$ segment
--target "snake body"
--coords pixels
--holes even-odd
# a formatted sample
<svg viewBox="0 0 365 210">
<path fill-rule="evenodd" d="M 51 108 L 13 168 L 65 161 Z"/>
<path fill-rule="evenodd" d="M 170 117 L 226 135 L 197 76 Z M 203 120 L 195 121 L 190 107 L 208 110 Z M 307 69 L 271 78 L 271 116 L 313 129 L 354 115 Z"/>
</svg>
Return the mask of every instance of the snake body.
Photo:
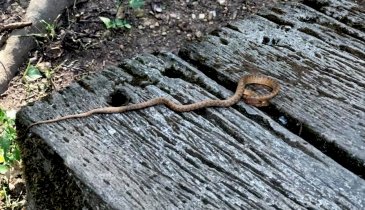
<svg viewBox="0 0 365 210">
<path fill-rule="evenodd" d="M 216 99 L 218 100 L 209 99 L 194 103 L 190 104 L 177 104 L 171 101 L 166 98 L 162 97 L 155 98 L 144 102 L 117 107 L 106 107 L 98 108 L 85 112 L 77 114 L 60 117 L 48 120 L 39 121 L 31 124 L 26 130 L 27 131 L 32 127 L 37 125 L 56 122 L 69 119 L 88 117 L 94 114 L 100 114 L 121 113 L 129 111 L 142 109 L 153 106 L 158 105 L 164 105 L 170 109 L 177 112 L 185 112 L 197 110 L 202 108 L 211 107 L 229 107 L 235 104 L 242 99 L 248 104 L 256 106 L 267 106 L 269 100 L 277 95 L 279 91 L 280 87 L 278 83 L 274 80 L 270 78 L 265 76 L 253 75 L 247 75 L 240 78 L 234 95 L 227 99 L 222 100 Z M 271 92 L 267 94 L 263 95 L 256 95 L 253 91 L 246 89 L 246 86 L 250 84 L 257 84 L 266 86 L 271 88 Z"/>
</svg>

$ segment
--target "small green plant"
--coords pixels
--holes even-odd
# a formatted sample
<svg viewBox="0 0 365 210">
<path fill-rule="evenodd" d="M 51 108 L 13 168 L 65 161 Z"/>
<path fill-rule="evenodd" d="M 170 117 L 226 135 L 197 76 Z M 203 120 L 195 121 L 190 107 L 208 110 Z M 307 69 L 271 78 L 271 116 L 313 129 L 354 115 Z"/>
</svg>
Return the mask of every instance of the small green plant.
<svg viewBox="0 0 365 210">
<path fill-rule="evenodd" d="M 116 2 L 115 2 L 118 9 L 116 17 L 117 18 L 111 19 L 107 17 L 99 17 L 100 19 L 104 24 L 107 29 L 119 29 L 124 28 L 129 29 L 132 27 L 131 24 L 129 24 L 127 20 L 123 19 L 121 19 L 125 16 L 120 14 L 124 13 L 124 8 L 122 5 L 122 0 L 116 0 Z M 129 7 L 136 11 L 137 11 L 141 12 L 141 8 L 144 4 L 145 3 L 144 0 L 129 0 Z M 142 12 L 143 14 L 143 9 Z"/>
<path fill-rule="evenodd" d="M 57 70 L 62 67 L 62 65 L 67 61 L 65 61 L 61 63 L 57 66 L 53 68 L 52 69 L 52 65 L 48 62 L 43 62 L 39 61 L 37 64 L 33 65 L 29 62 L 25 71 L 22 78 L 23 83 L 25 83 L 27 91 L 28 92 L 33 88 L 37 86 L 40 90 L 45 90 L 49 88 L 55 88 L 55 86 L 53 80 L 54 75 Z M 37 80 L 40 79 L 42 80 Z"/>
<path fill-rule="evenodd" d="M 0 109 L 0 164 L 0 174 L 5 174 L 15 163 L 20 161 L 20 152 L 19 148 L 15 142 L 16 137 L 15 120 L 14 122 L 15 116 L 12 116 L 4 110 Z"/>
<path fill-rule="evenodd" d="M 23 75 L 23 78 L 22 78 L 24 82 L 28 82 L 38 80 L 36 79 L 42 78 L 42 75 L 40 71 L 37 66 L 29 64 L 31 63 L 29 62 L 25 71 Z"/>
<path fill-rule="evenodd" d="M 99 17 L 104 24 L 107 29 L 116 29 L 125 28 L 130 29 L 132 27 L 126 20 L 122 19 L 112 19 L 105 17 Z"/>
<path fill-rule="evenodd" d="M 50 63 L 48 62 L 39 62 L 35 65 L 30 64 L 30 62 L 29 62 L 25 71 L 22 78 L 24 82 L 29 82 L 37 80 L 37 79 L 45 77 L 46 79 L 51 80 L 52 80 L 54 73 L 65 63 L 63 62 L 54 68 L 52 68 Z"/>
<path fill-rule="evenodd" d="M 141 9 L 142 5 L 143 7 L 145 2 L 144 0 L 129 0 L 129 7 L 131 7 L 133 9 Z M 122 4 L 122 0 L 116 0 L 115 3 L 117 6 L 118 7 Z"/>
<path fill-rule="evenodd" d="M 144 4 L 145 3 L 144 0 L 129 0 L 129 6 L 133 9 L 141 9 L 141 8 Z"/>
<path fill-rule="evenodd" d="M 55 23 L 51 23 L 44 21 L 46 20 L 42 20 L 40 21 L 44 24 L 46 31 L 46 33 L 50 40 L 53 40 L 56 36 L 56 25 Z"/>
</svg>

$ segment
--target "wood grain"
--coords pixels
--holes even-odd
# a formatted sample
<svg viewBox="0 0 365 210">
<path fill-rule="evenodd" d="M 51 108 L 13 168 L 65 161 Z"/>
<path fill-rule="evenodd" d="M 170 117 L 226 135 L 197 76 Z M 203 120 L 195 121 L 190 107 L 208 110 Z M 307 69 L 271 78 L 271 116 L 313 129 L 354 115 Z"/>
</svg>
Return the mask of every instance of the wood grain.
<svg viewBox="0 0 365 210">
<path fill-rule="evenodd" d="M 365 181 L 352 172 L 363 169 L 365 90 L 364 33 L 357 21 L 364 17 L 350 2 L 341 0 L 341 8 L 335 1 L 319 0 L 315 1 L 309 0 L 301 4 L 287 3 L 268 9 L 216 31 L 198 43 L 186 46 L 178 56 L 170 53 L 153 55 L 147 54 L 125 61 L 118 67 L 111 67 L 100 73 L 87 77 L 64 90 L 53 94 L 43 100 L 23 108 L 17 115 L 17 128 L 25 128 L 33 122 L 111 105 L 116 106 L 145 101 L 157 97 L 165 97 L 172 101 L 185 104 L 197 102 L 207 98 L 220 99 L 231 96 L 240 76 L 251 73 L 268 74 L 279 80 L 283 90 L 268 109 L 258 109 L 241 102 L 231 108 L 212 108 L 186 113 L 176 113 L 161 105 L 140 111 L 118 114 L 104 114 L 34 127 L 31 135 L 19 140 L 22 152 L 29 196 L 33 209 L 212 209 L 365 209 Z"/>
<path fill-rule="evenodd" d="M 232 24 L 212 34 L 204 42 L 189 45 L 180 53 L 184 58 L 194 63 L 202 63 L 201 67 L 202 71 L 214 76 L 218 81 L 230 86 L 235 79 L 235 75 L 240 74 L 243 68 L 250 73 L 260 73 L 267 74 L 281 81 L 283 88 L 283 93 L 273 100 L 276 111 L 293 123 L 285 125 L 334 158 L 350 169 L 363 176 L 365 175 L 365 110 L 365 53 L 365 33 L 342 23 L 305 5 L 296 3 L 286 3 L 262 11 L 258 14 Z M 364 18 L 364 13 L 360 13 L 358 19 Z M 306 132 L 300 132 L 303 128 Z"/>
<path fill-rule="evenodd" d="M 231 209 L 250 208 L 257 209 L 280 208 L 320 208 L 340 209 L 344 207 L 351 209 L 364 207 L 364 181 L 346 170 L 301 139 L 288 131 L 257 109 L 240 102 L 236 108 L 207 109 L 199 112 L 176 113 L 163 106 L 122 114 L 100 115 L 34 127 L 34 138 L 39 139 L 35 147 L 54 152 L 43 157 L 49 161 L 59 162 L 57 169 L 67 168 L 69 182 L 82 184 L 64 185 L 64 176 L 58 182 L 53 179 L 52 183 L 59 183 L 57 192 L 48 186 L 47 199 L 61 198 L 63 185 L 65 192 L 77 192 L 76 201 L 87 199 L 82 202 L 73 204 L 78 207 L 94 202 L 93 197 L 88 195 L 91 191 L 102 201 L 92 208 L 111 209 L 159 209 L 163 208 L 204 209 Z M 207 98 L 226 97 L 232 93 L 176 56 L 169 54 L 156 57 L 148 54 L 126 62 L 121 69 L 112 69 L 73 85 L 63 92 L 54 94 L 46 100 L 24 108 L 18 115 L 18 121 L 32 121 L 90 109 L 106 105 L 110 99 L 110 95 L 118 96 L 121 102 L 138 102 L 161 96 L 183 103 L 189 103 Z M 44 172 L 39 180 L 33 179 L 30 183 L 37 186 L 47 177 L 57 177 L 55 172 Z M 25 165 L 29 166 L 32 158 L 38 156 L 33 154 L 25 159 Z M 35 191 L 34 196 L 40 200 L 46 194 Z M 47 204 L 40 202 L 39 206 L 45 208 Z M 27 151 L 37 153 L 37 149 L 29 150 L 22 148 Z M 59 204 L 61 208 L 64 203 L 56 202 L 51 205 Z M 186 78 L 194 78 L 187 82 Z"/>
</svg>

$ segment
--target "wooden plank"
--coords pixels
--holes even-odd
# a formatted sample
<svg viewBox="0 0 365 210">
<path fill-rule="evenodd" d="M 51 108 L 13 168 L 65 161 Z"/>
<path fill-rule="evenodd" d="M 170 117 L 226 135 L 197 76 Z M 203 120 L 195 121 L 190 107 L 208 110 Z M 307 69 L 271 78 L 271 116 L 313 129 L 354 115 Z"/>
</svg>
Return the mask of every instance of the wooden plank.
<svg viewBox="0 0 365 210">
<path fill-rule="evenodd" d="M 276 113 L 276 117 L 285 116 L 289 122 L 285 126 L 333 158 L 347 168 L 361 176 L 365 176 L 365 59 L 365 33 L 361 31 L 346 25 L 307 6 L 299 3 L 285 3 L 262 11 L 257 15 L 255 15 L 214 32 L 201 43 L 189 45 L 181 51 L 180 55 L 185 59 L 201 67 L 202 71 L 229 87 L 235 83 L 237 76 L 247 72 L 268 74 L 281 81 L 283 92 L 273 100 L 273 106 L 269 110 L 270 114 Z M 364 19 L 364 13 L 360 13 L 358 19 Z"/>
<path fill-rule="evenodd" d="M 345 169 L 300 138 L 287 130 L 256 108 L 241 103 L 231 108 L 211 108 L 196 112 L 180 113 L 173 112 L 162 106 L 122 114 L 96 115 L 91 117 L 32 127 L 33 136 L 20 141 L 24 157 L 25 170 L 31 195 L 35 198 L 34 204 L 38 209 L 55 208 L 80 208 L 85 206 L 91 209 L 265 209 L 363 209 L 365 205 L 365 181 Z M 126 62 L 119 68 L 110 69 L 74 84 L 62 92 L 56 93 L 44 100 L 22 109 L 17 115 L 17 126 L 26 126 L 32 121 L 80 112 L 110 104 L 118 105 L 128 102 L 135 103 L 159 96 L 163 96 L 182 103 L 188 103 L 208 98 L 225 98 L 233 93 L 173 54 L 157 56 L 145 55 Z M 240 74 L 233 74 L 234 79 L 238 80 Z"/>
<path fill-rule="evenodd" d="M 323 13 L 328 16 L 334 18 L 340 22 L 359 30 L 363 32 L 365 31 L 365 16 L 363 15 L 365 11 L 365 0 L 359 0 L 354 2 L 345 0 L 304 0 L 302 3 L 318 11 Z"/>
</svg>

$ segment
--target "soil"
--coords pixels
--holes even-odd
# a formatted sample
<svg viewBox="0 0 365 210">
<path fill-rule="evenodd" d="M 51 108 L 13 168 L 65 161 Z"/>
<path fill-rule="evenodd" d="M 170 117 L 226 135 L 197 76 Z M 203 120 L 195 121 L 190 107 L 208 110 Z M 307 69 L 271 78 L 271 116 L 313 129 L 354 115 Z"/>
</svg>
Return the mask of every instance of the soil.
<svg viewBox="0 0 365 210">
<path fill-rule="evenodd" d="M 78 79 L 86 74 L 95 73 L 110 65 L 116 65 L 126 58 L 130 58 L 137 54 L 149 52 L 168 51 L 177 52 L 182 44 L 200 39 L 206 34 L 230 22 L 256 12 L 260 7 L 269 6 L 280 0 L 178 0 L 174 1 L 152 0 L 146 0 L 140 9 L 132 9 L 127 0 L 122 1 L 120 6 L 113 0 L 105 0 L 101 1 L 93 0 L 84 0 L 65 11 L 54 23 L 49 23 L 55 25 L 55 37 L 49 36 L 37 39 L 38 47 L 28 55 L 30 64 L 46 67 L 49 71 L 43 69 L 43 77 L 33 81 L 27 81 L 23 75 L 27 64 L 20 69 L 19 73 L 10 83 L 7 91 L 0 96 L 0 108 L 7 110 L 16 110 L 30 102 L 37 100 L 53 91 L 57 91 L 67 86 L 73 81 Z M 30 0 L 0 0 L 0 25 L 21 21 Z M 99 17 L 106 17 L 112 19 L 118 17 L 127 21 L 133 27 L 128 28 L 107 29 Z M 20 197 L 14 194 L 13 198 L 24 197 L 24 191 Z M 3 32 L 0 36 L 1 45 L 1 36 L 5 37 Z"/>
</svg>

